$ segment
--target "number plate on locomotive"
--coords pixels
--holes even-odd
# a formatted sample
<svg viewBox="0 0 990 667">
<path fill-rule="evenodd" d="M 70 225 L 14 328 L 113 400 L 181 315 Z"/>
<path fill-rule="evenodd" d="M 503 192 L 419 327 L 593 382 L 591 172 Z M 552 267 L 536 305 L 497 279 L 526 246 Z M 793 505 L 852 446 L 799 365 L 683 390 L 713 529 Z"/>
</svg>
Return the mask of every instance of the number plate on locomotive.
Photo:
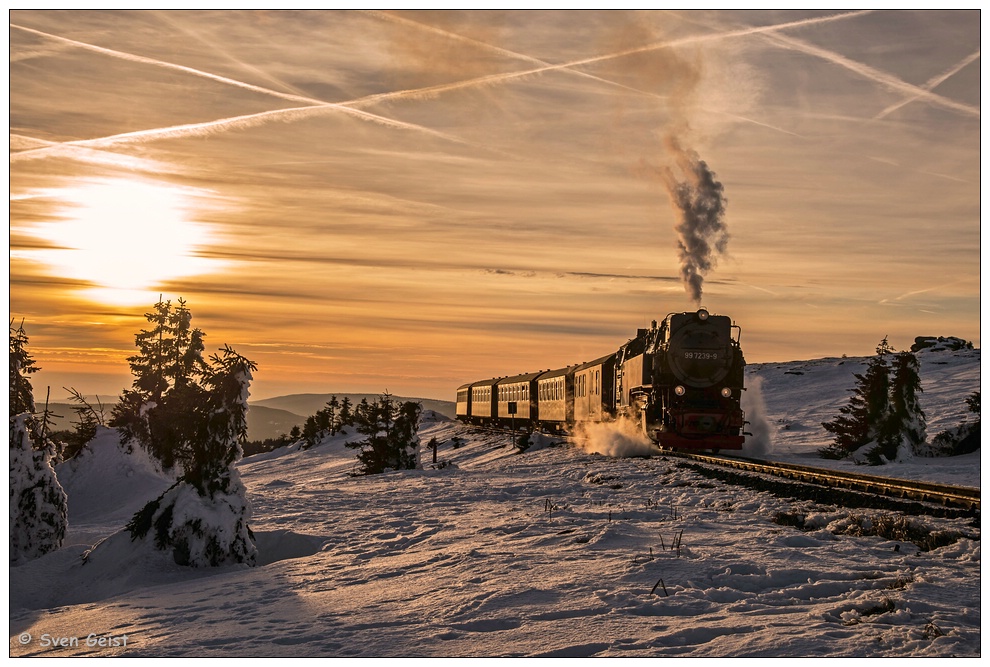
<svg viewBox="0 0 990 667">
<path fill-rule="evenodd" d="M 716 351 L 686 351 L 682 353 L 685 359 L 698 360 L 716 360 L 720 359 L 720 354 Z"/>
</svg>

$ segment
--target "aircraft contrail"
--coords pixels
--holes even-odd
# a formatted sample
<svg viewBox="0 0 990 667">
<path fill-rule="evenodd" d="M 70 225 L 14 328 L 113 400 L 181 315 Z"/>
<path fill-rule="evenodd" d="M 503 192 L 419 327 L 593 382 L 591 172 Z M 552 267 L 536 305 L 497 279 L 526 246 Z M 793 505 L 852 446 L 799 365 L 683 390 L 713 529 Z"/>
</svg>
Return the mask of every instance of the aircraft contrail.
<svg viewBox="0 0 990 667">
<path fill-rule="evenodd" d="M 274 120 L 287 122 L 342 109 L 337 104 L 324 104 L 293 108 L 273 110 L 212 121 L 136 131 L 92 139 L 61 142 L 48 147 L 38 148 L 15 153 L 10 156 L 10 163 L 58 155 L 62 149 L 71 150 L 78 148 L 108 148 L 116 145 L 142 143 L 155 140 L 186 137 L 203 137 L 235 129 L 244 129 L 266 124 Z M 343 111 L 370 121 L 393 127 L 420 131 L 463 144 L 469 142 L 427 128 L 386 118 L 356 109 L 344 107 Z"/>
<path fill-rule="evenodd" d="M 976 51 L 939 76 L 934 77 L 925 83 L 922 87 L 923 90 L 930 92 L 936 87 L 949 78 L 953 76 L 969 64 L 980 58 L 980 51 Z M 876 119 L 880 119 L 888 115 L 892 112 L 922 97 L 922 94 L 915 94 L 895 104 L 888 107 L 874 117 Z"/>
<path fill-rule="evenodd" d="M 358 112 L 357 107 L 393 99 L 427 97 L 457 89 L 498 84 L 506 81 L 557 70 L 565 69 L 659 49 L 697 42 L 712 41 L 770 32 L 848 18 L 866 13 L 865 10 L 772 25 L 746 28 L 720 33 L 688 37 L 643 46 L 560 64 L 547 64 L 523 71 L 486 76 L 453 83 L 373 95 L 341 103 L 329 103 L 316 99 L 277 91 L 185 66 L 98 46 L 10 23 L 10 27 L 97 53 L 130 61 L 174 70 L 252 91 L 306 104 L 315 109 L 355 113 L 364 119 L 399 128 L 416 130 L 459 143 L 473 145 L 466 141 L 422 126 L 401 122 L 365 112 Z M 165 137 L 196 136 L 278 120 L 283 114 L 296 119 L 306 107 L 270 111 L 200 123 L 153 129 L 87 140 L 64 142 L 62 146 L 106 147 L 120 143 L 147 141 Z M 58 148 L 54 147 L 12 154 L 9 161 L 46 157 Z"/>
<path fill-rule="evenodd" d="M 245 82 L 170 62 L 112 49 L 74 40 L 34 29 L 10 23 L 10 27 L 52 40 L 104 55 L 137 63 L 174 70 L 252 91 L 277 97 L 290 101 L 312 104 L 325 104 L 324 101 L 298 95 L 273 90 Z"/>
<path fill-rule="evenodd" d="M 245 62 L 237 58 L 217 44 L 206 39 L 198 32 L 174 18 L 168 10 L 151 10 L 152 14 L 159 20 L 181 31 L 240 67 L 267 80 L 272 83 L 292 91 L 301 97 L 305 97 L 305 93 L 297 88 L 281 80 L 258 67 Z"/>
<path fill-rule="evenodd" d="M 134 62 L 175 70 L 221 83 L 307 105 L 312 109 L 339 111 L 384 125 L 402 129 L 415 130 L 461 144 L 475 145 L 460 138 L 421 126 L 391 119 L 353 108 L 351 103 L 331 103 L 314 98 L 277 91 L 185 66 L 85 43 L 10 23 L 10 27 L 101 54 Z M 258 125 L 286 115 L 295 120 L 306 107 L 294 107 L 198 123 L 146 130 L 81 141 L 63 142 L 61 146 L 95 146 L 106 147 L 119 143 L 128 143 L 183 136 L 200 136 L 229 129 Z M 10 155 L 11 163 L 23 159 L 36 159 L 47 155 L 42 151 L 54 151 L 58 146 Z"/>
<path fill-rule="evenodd" d="M 854 12 L 813 18 L 773 25 L 752 27 L 711 34 L 697 35 L 635 47 L 607 54 L 585 58 L 558 64 L 545 64 L 531 69 L 492 75 L 419 89 L 413 89 L 370 96 L 342 104 L 355 105 L 375 102 L 402 97 L 433 96 L 443 92 L 471 87 L 495 84 L 510 80 L 557 70 L 571 69 L 583 65 L 606 61 L 640 53 L 699 42 L 716 41 L 810 25 L 825 22 L 845 19 L 869 13 L 870 9 Z"/>
<path fill-rule="evenodd" d="M 892 89 L 906 92 L 915 96 L 914 99 L 922 99 L 938 105 L 978 117 L 980 116 L 980 108 L 951 100 L 926 89 L 904 81 L 899 78 L 859 62 L 854 61 L 839 54 L 796 39 L 777 34 L 768 34 L 767 39 L 795 50 L 822 58 L 827 61 L 845 68 L 868 79 L 886 86 Z"/>
<path fill-rule="evenodd" d="M 392 22 L 433 33 L 440 36 L 490 50 L 491 52 L 537 65 L 542 68 L 555 66 L 547 62 L 531 56 L 509 50 L 430 25 L 417 22 L 385 12 L 374 10 L 364 10 L 368 14 Z M 577 69 L 567 68 L 563 71 L 600 83 L 625 90 L 636 94 L 657 99 L 665 99 L 665 96 L 607 79 Z M 721 111 L 713 111 L 716 113 L 739 121 L 753 124 L 786 134 L 799 137 L 796 133 L 752 119 Z"/>
</svg>

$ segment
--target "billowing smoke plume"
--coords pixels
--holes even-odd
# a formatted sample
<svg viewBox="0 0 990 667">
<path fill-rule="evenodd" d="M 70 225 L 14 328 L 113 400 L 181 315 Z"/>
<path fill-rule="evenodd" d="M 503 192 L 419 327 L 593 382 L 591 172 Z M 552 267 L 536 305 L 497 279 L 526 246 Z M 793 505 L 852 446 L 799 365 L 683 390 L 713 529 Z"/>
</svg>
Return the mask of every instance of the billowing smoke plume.
<svg viewBox="0 0 990 667">
<path fill-rule="evenodd" d="M 666 146 L 675 159 L 680 177 L 669 166 L 663 170 L 662 175 L 672 202 L 680 214 L 680 219 L 675 228 L 678 233 L 678 244 L 681 276 L 687 293 L 696 304 L 701 305 L 703 278 L 715 265 L 717 257 L 725 253 L 729 236 L 724 219 L 726 201 L 721 183 L 715 179 L 715 175 L 695 151 L 682 148 L 675 137 L 666 138 Z"/>
</svg>

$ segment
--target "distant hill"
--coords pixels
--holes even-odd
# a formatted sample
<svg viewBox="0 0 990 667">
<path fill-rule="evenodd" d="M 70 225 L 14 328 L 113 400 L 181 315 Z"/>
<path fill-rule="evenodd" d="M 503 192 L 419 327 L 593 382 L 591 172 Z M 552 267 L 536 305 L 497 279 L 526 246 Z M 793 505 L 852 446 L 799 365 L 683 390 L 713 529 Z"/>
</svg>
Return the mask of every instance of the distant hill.
<svg viewBox="0 0 990 667">
<path fill-rule="evenodd" d="M 48 408 L 52 424 L 50 431 L 71 430 L 75 430 L 75 424 L 78 420 L 76 414 L 73 409 L 77 405 L 70 403 L 49 403 Z M 104 403 L 104 413 L 107 420 L 110 419 L 113 403 L 110 404 Z M 45 408 L 45 403 L 36 403 L 36 409 L 40 414 Z"/>
<path fill-rule="evenodd" d="M 294 426 L 302 427 L 307 417 L 289 411 L 255 404 L 249 402 L 249 409 L 247 413 L 248 441 L 263 440 L 277 437 L 290 432 Z"/>
<path fill-rule="evenodd" d="M 249 402 L 251 406 L 260 406 L 288 411 L 299 415 L 310 416 L 321 410 L 334 395 L 341 401 L 346 395 L 352 404 L 356 405 L 365 399 L 370 402 L 379 398 L 380 394 L 333 393 L 323 394 L 294 394 Z M 413 401 L 421 403 L 424 409 L 432 410 L 452 418 L 455 418 L 455 404 L 451 401 L 393 396 L 393 400 L 402 402 Z"/>
<path fill-rule="evenodd" d="M 380 394 L 360 394 L 328 393 L 326 394 L 294 394 L 249 402 L 250 408 L 248 412 L 248 436 L 250 440 L 261 440 L 289 432 L 294 425 L 303 426 L 307 417 L 324 408 L 334 395 L 341 401 L 346 395 L 352 405 L 358 405 L 363 398 L 370 402 L 379 398 Z M 454 419 L 457 407 L 454 402 L 428 399 L 393 396 L 393 400 L 402 402 L 413 401 L 422 404 L 424 410 L 430 410 Z"/>
<path fill-rule="evenodd" d="M 250 402 L 247 416 L 248 440 L 263 440 L 289 433 L 294 425 L 303 426 L 308 416 L 315 414 L 335 395 L 340 399 L 347 395 L 353 405 L 357 405 L 365 397 L 369 402 L 378 398 L 380 394 L 295 394 Z M 74 411 L 75 403 L 59 402 L 48 404 L 49 411 L 53 413 L 52 420 L 52 430 L 74 430 L 77 419 Z M 454 419 L 456 406 L 453 402 L 428 399 L 393 397 L 397 401 L 415 401 L 421 403 L 426 410 L 431 410 Z M 105 419 L 109 420 L 117 397 L 109 398 L 100 396 L 103 403 Z M 39 410 L 43 410 L 44 405 L 38 405 Z M 86 399 L 93 400 L 94 396 Z"/>
</svg>

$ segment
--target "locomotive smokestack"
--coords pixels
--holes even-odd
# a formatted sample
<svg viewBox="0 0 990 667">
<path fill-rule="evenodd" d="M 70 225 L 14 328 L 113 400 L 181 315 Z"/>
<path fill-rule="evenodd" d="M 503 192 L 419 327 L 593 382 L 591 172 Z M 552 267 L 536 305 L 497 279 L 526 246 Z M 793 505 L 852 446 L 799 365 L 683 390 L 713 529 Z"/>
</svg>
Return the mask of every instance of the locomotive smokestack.
<svg viewBox="0 0 990 667">
<path fill-rule="evenodd" d="M 697 304 L 701 302 L 704 277 L 715 265 L 717 256 L 724 253 L 729 238 L 724 219 L 726 201 L 721 183 L 715 179 L 715 175 L 695 151 L 682 148 L 676 138 L 668 135 L 665 144 L 674 157 L 681 175 L 680 179 L 669 166 L 663 169 L 662 176 L 672 201 L 681 216 L 675 228 L 679 235 L 678 244 L 681 277 L 689 297 Z"/>
</svg>

